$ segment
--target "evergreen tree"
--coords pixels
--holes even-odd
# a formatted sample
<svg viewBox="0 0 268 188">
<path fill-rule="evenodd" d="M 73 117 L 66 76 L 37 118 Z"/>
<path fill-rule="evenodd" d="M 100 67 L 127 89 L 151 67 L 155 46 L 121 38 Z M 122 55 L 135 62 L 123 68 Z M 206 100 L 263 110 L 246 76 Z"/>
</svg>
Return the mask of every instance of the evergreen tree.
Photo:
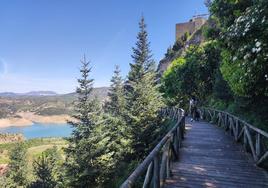
<svg viewBox="0 0 268 188">
<path fill-rule="evenodd" d="M 27 181 L 27 168 L 26 153 L 27 151 L 24 144 L 22 143 L 17 143 L 14 148 L 10 151 L 9 159 L 10 159 L 9 165 L 9 169 L 7 174 L 8 182 L 8 187 L 14 187 L 26 186 L 28 182 Z"/>
<path fill-rule="evenodd" d="M 38 159 L 34 161 L 34 174 L 35 174 L 37 178 L 36 182 L 33 183 L 32 187 L 33 187 L 52 188 L 56 186 L 56 181 L 54 180 L 53 173 L 53 168 L 56 162 L 54 160 L 44 153 L 42 153 L 41 156 L 38 157 Z"/>
<path fill-rule="evenodd" d="M 111 80 L 111 85 L 108 94 L 109 100 L 106 104 L 106 111 L 115 116 L 122 116 L 125 106 L 125 98 L 124 93 L 123 80 L 120 74 L 120 69 L 118 65 L 115 68 L 114 74 Z"/>
<path fill-rule="evenodd" d="M 137 159 L 143 158 L 150 150 L 156 139 L 160 129 L 158 126 L 158 112 L 162 105 L 162 99 L 161 95 L 158 90 L 158 86 L 156 84 L 156 76 L 154 68 L 154 63 L 151 57 L 152 57 L 151 52 L 149 48 L 149 43 L 147 39 L 147 34 L 146 27 L 143 16 L 139 24 L 140 30 L 138 34 L 136 46 L 133 50 L 133 56 L 132 54 L 133 62 L 134 63 L 130 64 L 131 68 L 129 73 L 127 83 L 129 88 L 126 93 L 127 99 L 127 107 L 126 105 L 127 112 L 126 119 L 127 123 L 130 127 L 131 131 L 132 143 L 132 148 L 134 152 L 133 157 Z"/>
<path fill-rule="evenodd" d="M 152 59 L 151 51 L 149 48 L 150 44 L 148 41 L 148 34 L 146 30 L 146 26 L 145 21 L 143 15 L 139 24 L 139 28 L 140 30 L 137 36 L 137 38 L 136 47 L 132 47 L 133 53 L 132 57 L 133 59 L 133 63 L 130 63 L 131 70 L 130 71 L 128 76 L 128 80 L 131 81 L 137 81 L 142 78 L 143 74 L 148 71 L 152 71 L 155 67 L 154 66 L 154 62 Z"/>
<path fill-rule="evenodd" d="M 29 187 L 34 188 L 46 188 L 61 187 L 62 183 L 60 179 L 61 171 L 60 160 L 61 162 L 61 157 L 58 151 L 56 146 L 53 146 L 55 147 L 46 150 L 35 160 L 33 164 L 34 169 L 34 174 L 36 177 L 36 181 L 32 183 Z"/>
<path fill-rule="evenodd" d="M 99 148 L 103 148 L 102 150 L 102 154 L 99 158 L 99 163 L 101 167 L 100 181 L 102 182 L 101 187 L 108 187 L 106 188 L 112 187 L 111 184 L 116 178 L 118 173 L 118 169 L 120 165 L 124 161 L 125 157 L 129 152 L 130 148 L 129 143 L 130 143 L 129 136 L 129 132 L 125 122 L 123 118 L 119 116 L 115 116 L 111 114 L 107 113 L 104 116 L 104 121 L 99 133 L 102 139 L 100 139 Z"/>
<path fill-rule="evenodd" d="M 101 152 L 98 146 L 99 140 L 98 134 L 96 132 L 97 128 L 100 124 L 101 116 L 101 108 L 99 103 L 97 99 L 91 100 L 90 95 L 92 90 L 93 80 L 89 78 L 89 73 L 91 72 L 91 68 L 89 68 L 89 63 L 84 56 L 84 59 L 80 62 L 82 63 L 82 67 L 80 71 L 82 77 L 78 80 L 79 86 L 76 91 L 78 95 L 78 101 L 76 101 L 74 114 L 73 118 L 77 120 L 68 122 L 74 127 L 71 137 L 67 140 L 69 140 L 69 145 L 66 149 L 66 176 L 67 176 L 66 180 L 67 186 L 72 187 L 93 187 L 98 184 L 99 166 L 97 160 L 101 153 Z"/>
<path fill-rule="evenodd" d="M 111 85 L 108 93 L 109 99 L 105 106 L 106 112 L 103 118 L 104 120 L 103 125 L 100 132 L 102 139 L 100 147 L 106 148 L 102 156 L 100 161 L 103 167 L 102 169 L 102 173 L 101 177 L 104 177 L 102 187 L 111 187 L 111 183 L 117 176 L 117 175 L 121 169 L 119 171 L 118 169 L 124 158 L 127 153 L 129 153 L 129 131 L 124 120 L 126 101 L 124 93 L 124 89 L 123 80 L 120 74 L 120 70 L 118 65 L 115 68 L 114 74 L 111 80 Z"/>
</svg>

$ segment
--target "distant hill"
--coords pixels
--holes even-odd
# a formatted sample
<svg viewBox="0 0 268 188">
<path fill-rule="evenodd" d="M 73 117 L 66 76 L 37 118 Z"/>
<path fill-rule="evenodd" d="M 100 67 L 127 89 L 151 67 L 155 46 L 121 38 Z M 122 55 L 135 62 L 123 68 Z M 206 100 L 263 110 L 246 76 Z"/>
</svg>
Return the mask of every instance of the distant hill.
<svg viewBox="0 0 268 188">
<path fill-rule="evenodd" d="M 6 92 L 4 92 L 0 93 L 0 96 L 5 97 L 9 97 L 24 96 L 52 96 L 59 95 L 56 92 L 52 91 L 30 91 L 32 92 L 22 93 Z"/>
<path fill-rule="evenodd" d="M 58 95 L 56 92 L 52 91 L 33 91 L 26 93 L 23 95 L 34 96 L 51 96 Z"/>
<path fill-rule="evenodd" d="M 17 96 L 17 94 L 12 92 L 1 92 L 0 95 L 2 97 L 12 97 Z"/>
<path fill-rule="evenodd" d="M 75 93 L 62 94 L 58 94 L 52 91 L 34 91 L 26 93 L 18 93 L 6 92 L 0 93 L 0 118 L 16 117 L 18 112 L 32 112 L 39 115 L 52 115 L 71 114 L 72 110 L 73 110 L 74 102 L 77 98 L 77 94 Z M 99 88 L 94 88 L 92 92 L 91 98 L 97 97 L 101 102 L 106 100 L 109 88 L 107 87 L 101 87 Z"/>
</svg>

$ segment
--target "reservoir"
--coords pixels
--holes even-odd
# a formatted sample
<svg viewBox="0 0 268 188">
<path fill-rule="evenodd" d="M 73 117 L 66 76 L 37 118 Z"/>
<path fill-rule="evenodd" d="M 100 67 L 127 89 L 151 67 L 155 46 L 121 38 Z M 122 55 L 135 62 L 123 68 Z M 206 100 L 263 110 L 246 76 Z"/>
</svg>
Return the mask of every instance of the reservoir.
<svg viewBox="0 0 268 188">
<path fill-rule="evenodd" d="M 22 133 L 26 139 L 38 138 L 45 137 L 67 137 L 71 135 L 72 131 L 73 128 L 68 124 L 49 124 L 37 123 L 32 124 L 34 125 L 21 127 L 11 126 L 13 127 L 0 128 L 0 133 Z"/>
</svg>

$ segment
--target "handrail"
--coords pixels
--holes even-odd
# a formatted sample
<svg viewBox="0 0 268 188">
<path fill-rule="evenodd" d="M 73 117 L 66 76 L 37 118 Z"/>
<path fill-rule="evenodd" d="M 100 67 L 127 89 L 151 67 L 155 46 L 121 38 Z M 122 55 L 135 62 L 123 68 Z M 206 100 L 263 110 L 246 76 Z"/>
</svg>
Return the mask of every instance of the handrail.
<svg viewBox="0 0 268 188">
<path fill-rule="evenodd" d="M 185 123 L 184 110 L 175 108 L 169 108 L 171 109 L 166 108 L 161 110 L 160 113 L 161 116 L 168 116 L 174 120 L 177 121 L 175 125 L 162 139 L 157 145 L 144 160 L 125 181 L 119 188 L 132 188 L 137 181 L 137 179 L 146 173 L 143 184 L 143 188 L 150 187 L 151 185 L 155 188 L 162 187 L 166 177 L 169 177 L 171 173 L 170 168 L 171 161 L 177 159 L 179 153 L 179 149 L 181 145 L 181 142 L 184 137 L 185 127 Z"/>
<path fill-rule="evenodd" d="M 257 166 L 263 166 L 264 162 L 267 161 L 268 157 L 268 148 L 266 145 L 267 140 L 265 141 L 264 139 L 268 139 L 268 133 L 262 130 L 257 128 L 250 124 L 227 112 L 210 108 L 209 108 L 204 107 L 200 109 L 201 111 L 201 117 L 206 120 L 210 121 L 211 123 L 215 123 L 219 126 L 225 128 L 226 131 L 229 131 L 232 136 L 234 136 L 236 142 L 241 142 L 244 146 L 245 150 L 251 153 L 255 162 Z"/>
</svg>

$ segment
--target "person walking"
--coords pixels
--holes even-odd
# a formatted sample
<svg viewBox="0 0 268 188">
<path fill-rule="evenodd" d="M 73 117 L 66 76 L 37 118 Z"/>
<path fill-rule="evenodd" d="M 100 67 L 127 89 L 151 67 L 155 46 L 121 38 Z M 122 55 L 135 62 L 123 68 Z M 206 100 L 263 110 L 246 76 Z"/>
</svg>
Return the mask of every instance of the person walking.
<svg viewBox="0 0 268 188">
<path fill-rule="evenodd" d="M 196 102 L 195 97 L 191 97 L 190 101 L 188 102 L 190 103 L 189 106 L 189 110 L 191 117 L 191 121 L 195 120 L 196 106 Z"/>
</svg>

